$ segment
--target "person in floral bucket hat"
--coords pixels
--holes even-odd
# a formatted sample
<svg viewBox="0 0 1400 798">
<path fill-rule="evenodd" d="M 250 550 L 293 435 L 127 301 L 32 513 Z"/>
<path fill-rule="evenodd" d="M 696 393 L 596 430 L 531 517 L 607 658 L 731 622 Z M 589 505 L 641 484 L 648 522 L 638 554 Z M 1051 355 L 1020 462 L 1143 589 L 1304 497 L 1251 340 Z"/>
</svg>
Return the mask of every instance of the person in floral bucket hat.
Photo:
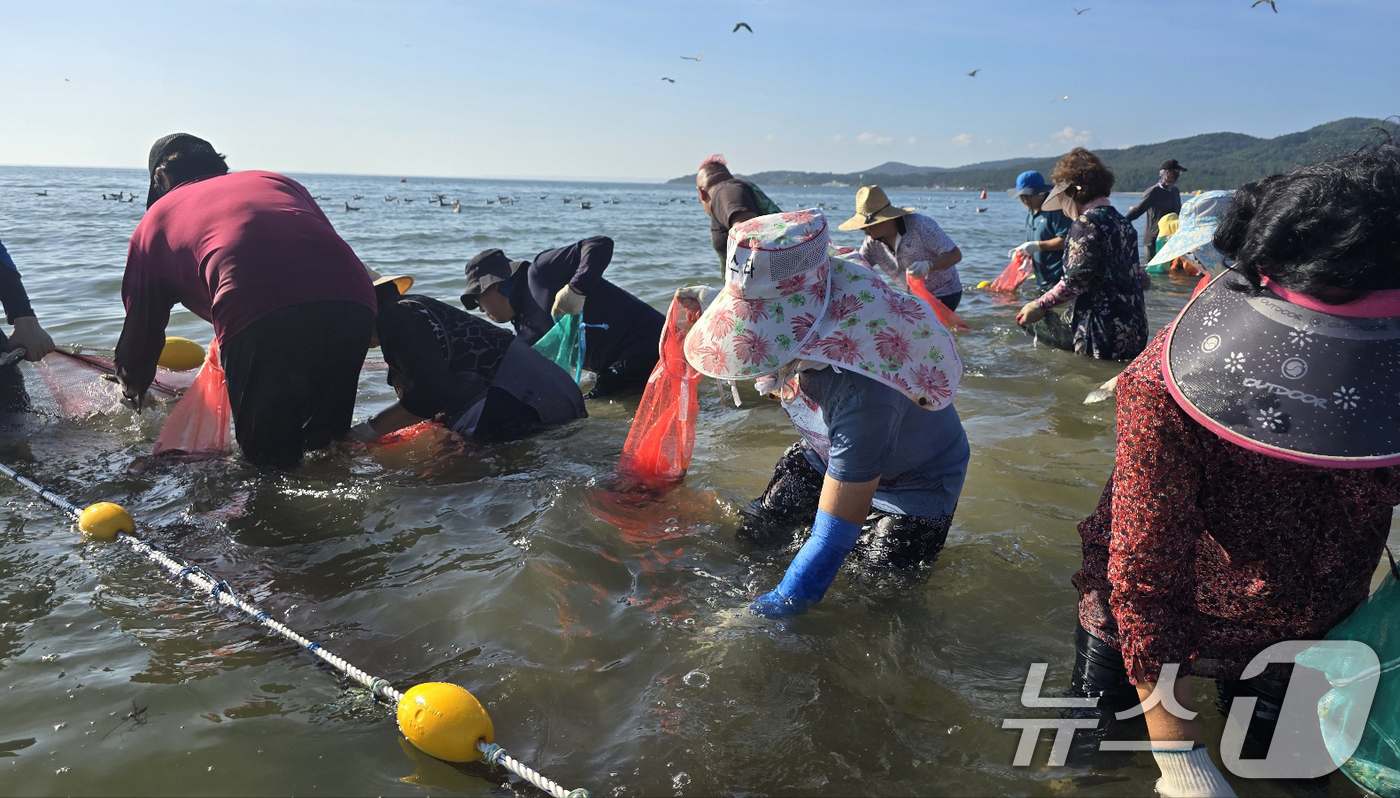
<svg viewBox="0 0 1400 798">
<path fill-rule="evenodd" d="M 792 542 L 796 530 L 810 522 L 812 530 L 777 588 L 754 601 L 753 612 L 772 617 L 798 613 L 821 599 L 850 552 L 870 566 L 902 568 L 921 576 L 944 545 L 966 472 L 970 448 L 952 400 L 962 369 L 952 338 L 926 303 L 891 288 L 867 264 L 831 255 L 827 220 L 819 210 L 805 210 L 758 217 L 735 225 L 728 235 L 725 287 L 687 335 L 684 349 L 688 362 L 701 373 L 723 380 L 755 379 L 760 394 L 775 393 L 803 438 L 784 453 L 764 494 L 753 502 L 738 533 L 742 540 L 771 544 Z"/>
</svg>

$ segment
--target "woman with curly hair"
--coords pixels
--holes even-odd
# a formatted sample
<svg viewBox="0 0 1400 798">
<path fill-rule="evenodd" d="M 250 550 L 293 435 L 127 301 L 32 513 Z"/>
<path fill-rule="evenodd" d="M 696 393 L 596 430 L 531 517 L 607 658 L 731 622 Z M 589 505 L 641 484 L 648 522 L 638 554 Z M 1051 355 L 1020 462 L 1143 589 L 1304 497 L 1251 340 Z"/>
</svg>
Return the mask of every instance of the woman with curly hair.
<svg viewBox="0 0 1400 798">
<path fill-rule="evenodd" d="M 1115 179 L 1111 170 L 1092 152 L 1077 147 L 1058 161 L 1051 177 L 1055 186 L 1041 207 L 1046 210 L 1061 210 L 1073 221 L 1067 237 L 1063 276 L 1058 284 L 1019 311 L 1016 321 L 1036 338 L 1079 354 L 1101 359 L 1124 360 L 1137 356 L 1149 340 L 1143 291 L 1150 281 L 1140 265 L 1136 233 L 1127 219 L 1111 205 L 1108 198 Z M 1068 318 L 1050 312 L 1052 307 L 1068 305 Z"/>
<path fill-rule="evenodd" d="M 1273 665 L 1253 679 L 1242 680 L 1247 665 L 1261 652 L 1282 641 L 1319 639 L 1367 597 L 1400 497 L 1400 424 L 1394 411 L 1400 373 L 1400 147 L 1387 145 L 1260 180 L 1237 190 L 1214 235 L 1214 247 L 1234 264 L 1201 292 L 1123 373 L 1118 383 L 1116 463 L 1096 511 L 1079 525 L 1084 563 L 1072 580 L 1080 595 L 1072 694 L 1096 698 L 1103 715 L 1141 703 L 1161 774 L 1157 792 L 1164 796 L 1233 795 L 1201 744 L 1189 687 L 1170 673 L 1216 678 L 1222 705 L 1236 697 L 1253 697 L 1255 721 L 1277 719 L 1289 679 Z M 1192 717 L 1188 718 L 1148 701 L 1160 683 Z"/>
</svg>

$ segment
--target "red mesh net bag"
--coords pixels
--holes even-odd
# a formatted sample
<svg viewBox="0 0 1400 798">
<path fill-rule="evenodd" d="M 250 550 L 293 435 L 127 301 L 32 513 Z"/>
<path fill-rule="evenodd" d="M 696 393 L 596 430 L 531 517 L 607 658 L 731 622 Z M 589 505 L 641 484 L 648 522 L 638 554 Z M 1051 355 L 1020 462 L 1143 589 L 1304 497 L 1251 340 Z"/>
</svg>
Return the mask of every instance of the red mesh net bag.
<svg viewBox="0 0 1400 798">
<path fill-rule="evenodd" d="M 1031 258 L 1018 251 L 1012 258 L 1008 266 L 989 286 L 989 290 L 1001 292 L 1014 292 L 1022 282 L 1033 275 L 1033 264 Z"/>
<path fill-rule="evenodd" d="M 922 300 L 932 308 L 940 322 L 950 331 L 959 330 L 971 330 L 970 326 L 955 313 L 928 291 L 922 281 L 906 273 L 906 282 L 912 294 Z"/>
<path fill-rule="evenodd" d="M 699 311 L 689 311 L 674 298 L 667 315 L 660 346 L 660 358 L 649 379 L 617 466 L 618 485 L 653 490 L 664 489 L 682 480 L 690 464 L 695 438 L 695 421 L 698 410 L 698 385 L 700 376 L 685 359 L 683 349 L 685 336 L 699 316 Z"/>
<path fill-rule="evenodd" d="M 231 411 L 224 371 L 220 363 L 218 340 L 214 339 L 209 346 L 205 362 L 190 388 L 179 401 L 169 415 L 156 441 L 154 453 L 177 452 L 189 455 L 218 456 L 231 452 L 230 418 Z"/>
</svg>

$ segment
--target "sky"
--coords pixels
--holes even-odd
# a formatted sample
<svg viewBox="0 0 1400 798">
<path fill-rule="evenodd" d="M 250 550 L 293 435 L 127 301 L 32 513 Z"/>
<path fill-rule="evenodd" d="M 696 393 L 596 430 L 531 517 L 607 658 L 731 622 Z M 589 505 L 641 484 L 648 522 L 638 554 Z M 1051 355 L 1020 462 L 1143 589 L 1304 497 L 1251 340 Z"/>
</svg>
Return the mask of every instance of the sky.
<svg viewBox="0 0 1400 798">
<path fill-rule="evenodd" d="M 144 168 L 150 144 L 166 132 L 187 131 L 210 140 L 235 169 L 404 176 L 662 180 L 690 173 L 711 153 L 724 153 L 739 174 L 771 170 L 855 172 L 892 160 L 923 166 L 954 166 L 988 160 L 1059 154 L 1074 146 L 1116 148 L 1223 130 L 1268 138 L 1348 116 L 1400 115 L 1400 72 L 1393 59 L 1400 4 L 1394 0 L 1275 0 L 1277 13 L 1250 0 L 1080 0 L 1078 14 L 1072 0 L 893 0 L 846 2 L 831 0 L 344 0 L 45 2 L 0 0 L 0 164 Z"/>
</svg>

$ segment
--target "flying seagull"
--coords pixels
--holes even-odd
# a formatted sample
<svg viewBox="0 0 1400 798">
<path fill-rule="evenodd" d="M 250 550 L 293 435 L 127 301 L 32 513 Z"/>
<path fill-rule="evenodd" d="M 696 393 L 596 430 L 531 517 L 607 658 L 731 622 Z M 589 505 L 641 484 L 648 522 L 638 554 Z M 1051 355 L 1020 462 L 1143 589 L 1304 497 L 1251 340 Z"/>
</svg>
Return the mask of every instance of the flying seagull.
<svg viewBox="0 0 1400 798">
<path fill-rule="evenodd" d="M 697 62 L 701 61 L 703 53 L 693 57 L 687 56 L 681 56 L 679 57 L 685 60 L 692 60 Z"/>
<path fill-rule="evenodd" d="M 752 28 L 748 24 L 744 22 L 740 22 L 735 25 L 732 32 L 738 32 L 742 28 L 749 31 L 751 33 L 753 33 Z"/>
<path fill-rule="evenodd" d="M 980 69 L 975 69 L 965 74 L 970 77 L 975 77 L 980 70 Z"/>
<path fill-rule="evenodd" d="M 1277 9 L 1275 4 L 1275 0 L 1256 0 L 1251 6 L 1251 8 L 1267 3 L 1270 8 L 1277 14 Z"/>
<path fill-rule="evenodd" d="M 1067 93 L 1061 97 L 1057 99 L 1052 101 L 1053 102 L 1066 101 L 1070 99 L 1070 93 Z"/>
<path fill-rule="evenodd" d="M 666 81 L 673 84 L 676 82 L 674 79 L 667 77 L 662 77 L 661 79 L 662 81 Z"/>
<path fill-rule="evenodd" d="M 1091 9 L 1087 7 L 1083 9 L 1072 7 L 1076 14 L 1077 15 L 1081 15 Z"/>
</svg>

